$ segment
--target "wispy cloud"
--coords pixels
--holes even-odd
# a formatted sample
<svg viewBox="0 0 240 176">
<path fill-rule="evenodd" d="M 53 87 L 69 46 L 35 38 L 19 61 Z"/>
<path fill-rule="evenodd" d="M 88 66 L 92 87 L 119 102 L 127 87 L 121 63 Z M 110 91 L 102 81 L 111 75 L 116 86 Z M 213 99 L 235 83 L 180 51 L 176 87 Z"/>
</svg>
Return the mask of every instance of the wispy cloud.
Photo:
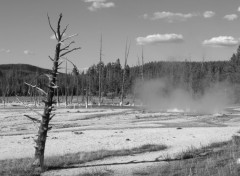
<svg viewBox="0 0 240 176">
<path fill-rule="evenodd" d="M 50 37 L 50 39 L 55 40 L 56 40 L 56 38 L 54 34 L 53 33 Z M 64 33 L 63 36 L 64 37 L 67 35 Z"/>
<path fill-rule="evenodd" d="M 99 9 L 106 8 L 114 7 L 115 5 L 115 3 L 113 2 L 106 2 L 109 0 L 82 0 L 87 3 L 92 3 L 90 4 L 92 5 L 87 8 L 91 11 L 95 11 Z"/>
<path fill-rule="evenodd" d="M 146 13 L 143 15 L 139 17 L 143 17 L 144 19 L 148 19 L 149 17 L 150 16 Z"/>
<path fill-rule="evenodd" d="M 238 40 L 231 36 L 221 36 L 217 37 L 214 37 L 210 39 L 206 40 L 204 40 L 202 44 L 206 46 L 217 47 L 230 47 L 235 46 L 239 44 L 239 41 Z"/>
<path fill-rule="evenodd" d="M 170 23 L 176 21 L 185 21 L 196 16 L 199 16 L 199 14 L 195 13 L 186 13 L 188 14 L 178 13 L 168 12 L 162 11 L 164 12 L 156 12 L 152 14 L 154 15 L 150 16 L 148 14 L 144 14 L 143 16 L 145 19 L 156 20 L 163 19 Z"/>
<path fill-rule="evenodd" d="M 206 11 L 203 13 L 203 17 L 206 18 L 213 18 L 211 17 L 215 16 L 215 12 L 211 11 Z"/>
<path fill-rule="evenodd" d="M 34 55 L 36 54 L 31 51 L 29 50 L 24 50 L 23 53 L 26 55 Z"/>
<path fill-rule="evenodd" d="M 10 53 L 12 51 L 10 49 L 6 49 L 2 48 L 1 50 L 0 48 L 0 52 L 3 53 Z"/>
<path fill-rule="evenodd" d="M 238 15 L 234 14 L 227 14 L 229 15 L 225 15 L 223 18 L 227 20 L 232 21 L 238 18 Z"/>
<path fill-rule="evenodd" d="M 56 38 L 54 34 L 50 36 L 50 39 L 55 40 Z"/>
<path fill-rule="evenodd" d="M 183 36 L 180 34 L 152 34 L 154 35 L 149 35 L 145 37 L 140 37 L 136 38 L 136 41 L 138 45 L 148 45 L 162 43 L 178 43 L 183 42 Z"/>
</svg>

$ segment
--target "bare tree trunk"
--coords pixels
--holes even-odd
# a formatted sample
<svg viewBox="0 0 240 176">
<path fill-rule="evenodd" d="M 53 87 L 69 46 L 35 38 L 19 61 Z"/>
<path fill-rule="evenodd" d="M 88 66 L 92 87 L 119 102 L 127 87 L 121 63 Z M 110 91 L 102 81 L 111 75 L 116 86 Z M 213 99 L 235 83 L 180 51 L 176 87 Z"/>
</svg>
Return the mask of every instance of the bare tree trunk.
<svg viewBox="0 0 240 176">
<path fill-rule="evenodd" d="M 72 88 L 71 97 L 71 105 L 73 103 L 73 99 L 74 89 L 75 81 L 75 77 L 74 75 Z"/>
<path fill-rule="evenodd" d="M 102 70 L 101 72 L 102 60 L 102 36 L 101 34 L 100 47 L 100 58 L 99 73 L 99 102 L 98 104 L 100 107 L 101 103 L 101 76 L 102 72 L 101 74 Z"/>
<path fill-rule="evenodd" d="M 125 67 L 124 67 L 122 80 L 121 93 L 121 100 L 120 105 L 123 106 L 124 92 L 125 76 Z"/>
<path fill-rule="evenodd" d="M 57 105 L 58 107 L 60 103 L 59 94 L 59 87 L 57 87 Z"/>
<path fill-rule="evenodd" d="M 129 45 L 127 41 L 126 40 L 125 55 L 125 60 L 123 74 L 122 80 L 121 93 L 121 100 L 120 105 L 123 106 L 124 93 L 125 79 L 126 71 L 127 61 L 130 49 L 130 43 Z"/>
<path fill-rule="evenodd" d="M 90 84 L 90 77 L 88 72 L 87 75 L 87 79 L 86 92 L 86 108 L 88 108 L 89 100 Z"/>
<path fill-rule="evenodd" d="M 37 97 L 35 89 L 33 93 L 34 97 L 34 106 L 37 107 Z"/>
<path fill-rule="evenodd" d="M 33 91 L 30 90 L 34 88 L 30 88 L 29 92 L 30 91 L 29 95 L 30 93 L 30 102 L 33 102 Z"/>
<path fill-rule="evenodd" d="M 63 103 L 64 100 L 64 87 L 62 87 L 61 90 L 61 99 Z"/>
<path fill-rule="evenodd" d="M 87 86 L 86 93 L 86 108 L 88 108 L 89 99 L 88 88 Z"/>
<path fill-rule="evenodd" d="M 68 103 L 68 99 L 67 90 L 67 61 L 66 59 L 66 63 L 65 74 L 65 105 L 67 108 Z"/>
<path fill-rule="evenodd" d="M 9 88 L 7 89 L 6 98 L 6 103 L 9 103 Z"/>
<path fill-rule="evenodd" d="M 55 36 L 58 43 L 56 44 L 55 53 L 54 59 L 53 60 L 50 56 L 48 57 L 52 60 L 53 64 L 52 70 L 50 74 L 45 74 L 48 78 L 49 79 L 48 90 L 46 94 L 46 99 L 42 100 L 45 104 L 41 122 L 39 128 L 37 138 L 35 141 L 36 142 L 35 151 L 35 160 L 33 164 L 35 166 L 39 169 L 39 165 L 42 172 L 44 169 L 44 157 L 45 147 L 47 136 L 47 132 L 52 128 L 50 127 L 49 126 L 49 122 L 53 117 L 56 114 L 52 114 L 53 107 L 53 103 L 54 104 L 58 103 L 54 100 L 53 101 L 54 94 L 54 90 L 57 88 L 56 83 L 57 76 L 59 67 L 61 63 L 59 63 L 59 58 L 75 50 L 79 49 L 81 48 L 75 48 L 71 50 L 68 51 L 70 44 L 67 47 L 61 48 L 61 44 L 67 39 L 62 39 L 63 35 L 66 31 L 67 27 L 61 32 L 60 29 L 60 25 L 62 17 L 61 13 L 58 20 L 57 31 L 54 30 L 51 25 L 49 15 L 48 17 L 48 21 L 51 28 L 54 33 Z M 60 52 L 67 50 L 66 52 L 62 53 Z"/>
<path fill-rule="evenodd" d="M 47 136 L 48 128 L 49 123 L 52 109 L 55 102 L 53 101 L 54 91 L 53 85 L 54 87 L 56 83 L 56 79 L 58 71 L 58 63 L 60 55 L 60 51 L 61 43 L 58 43 L 56 46 L 55 55 L 53 65 L 53 67 L 49 81 L 47 96 L 46 100 L 44 100 L 45 105 L 44 107 L 44 111 L 42 116 L 42 120 L 38 131 L 38 137 L 36 141 L 35 154 L 35 160 L 34 164 L 36 165 L 40 165 L 42 171 L 44 168 L 44 157 L 45 145 Z M 60 16 L 59 21 L 60 22 L 62 16 Z"/>
<path fill-rule="evenodd" d="M 77 88 L 76 93 L 77 99 L 77 103 L 79 106 L 79 99 L 78 101 L 79 97 L 79 84 L 78 86 L 79 82 L 78 77 L 77 75 L 77 86 L 76 90 Z"/>
<path fill-rule="evenodd" d="M 141 69 L 142 83 L 144 82 L 144 55 L 143 46 L 142 49 L 142 60 Z"/>
<path fill-rule="evenodd" d="M 77 77 L 77 86 L 76 90 L 77 88 L 76 92 L 77 98 L 77 104 L 78 102 L 78 94 L 77 96 L 78 92 L 78 79 L 79 71 L 76 65 L 72 62 L 66 58 L 64 58 L 65 60 L 70 62 L 73 66 L 72 74 L 73 78 L 73 82 L 71 92 L 71 97 L 70 101 L 72 105 L 73 101 L 74 91 L 76 80 Z M 70 89 L 69 91 L 69 96 L 70 94 Z"/>
<path fill-rule="evenodd" d="M 5 109 L 6 103 L 6 94 L 4 92 L 3 97 L 3 105 Z"/>
</svg>

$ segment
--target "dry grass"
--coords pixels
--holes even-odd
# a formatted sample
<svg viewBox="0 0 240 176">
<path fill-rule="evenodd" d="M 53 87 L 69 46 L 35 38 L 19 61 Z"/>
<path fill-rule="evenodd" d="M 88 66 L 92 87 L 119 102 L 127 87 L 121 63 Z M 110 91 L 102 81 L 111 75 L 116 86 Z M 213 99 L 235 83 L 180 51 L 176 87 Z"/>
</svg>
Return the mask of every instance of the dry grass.
<svg viewBox="0 0 240 176">
<path fill-rule="evenodd" d="M 156 145 L 150 144 L 146 144 L 139 147 L 134 148 L 130 149 L 114 150 L 102 150 L 90 152 L 81 152 L 73 154 L 68 154 L 63 156 L 57 157 L 59 156 L 55 157 L 46 158 L 46 160 L 45 162 L 48 167 L 48 169 L 52 169 L 65 167 L 74 164 L 79 164 L 96 160 L 101 160 L 105 158 L 119 156 L 125 156 L 130 155 L 143 153 L 148 152 L 164 150 L 168 147 L 164 145 Z"/>
<path fill-rule="evenodd" d="M 146 144 L 139 147 L 134 148 L 130 149 L 114 150 L 102 150 L 90 152 L 82 152 L 71 154 L 67 154 L 63 156 L 48 157 L 46 158 L 45 159 L 46 170 L 56 169 L 60 168 L 67 167 L 74 164 L 79 164 L 91 161 L 105 159 L 103 158 L 118 156 L 124 156 L 143 153 L 148 152 L 164 150 L 168 147 L 164 145 L 162 145 Z M 40 175 L 35 173 L 34 172 L 31 167 L 31 165 L 33 161 L 34 160 L 29 158 L 25 158 L 23 159 L 4 160 L 0 161 L 0 175 L 3 176 L 27 176 Z M 99 172 L 95 173 L 88 173 L 91 175 L 102 175 L 102 174 L 106 175 L 107 174 L 102 172 Z"/>
<path fill-rule="evenodd" d="M 140 171 L 136 171 L 135 175 L 165 176 L 225 176 L 227 175 L 232 176 L 236 176 L 240 175 L 240 164 L 237 163 L 238 158 L 240 158 L 240 136 L 234 136 L 231 141 L 216 143 L 203 147 L 199 149 L 194 148 L 190 148 L 187 150 L 182 152 L 176 157 L 177 161 L 169 161 L 164 164 L 160 163 L 158 167 L 155 167 Z M 148 144 L 136 148 L 119 150 L 113 151 L 103 150 L 92 152 L 83 152 L 75 154 L 69 154 L 64 156 L 58 157 L 54 157 L 46 158 L 46 164 L 48 167 L 48 169 L 55 168 L 61 168 L 69 166 L 73 164 L 77 164 L 95 160 L 99 160 L 108 157 L 118 156 L 122 156 L 141 153 L 162 150 L 167 147 L 163 145 L 154 145 Z M 35 175 L 31 169 L 32 159 L 19 159 L 17 160 L 10 160 L 0 161 L 0 176 L 9 176 L 13 175 L 20 176 L 30 176 Z M 112 175 L 112 173 L 99 170 L 91 172 L 87 173 L 81 175 L 83 176 L 93 176 L 98 175 L 105 176 Z"/>
<path fill-rule="evenodd" d="M 106 168 L 107 169 L 104 169 L 100 168 L 102 169 L 92 168 L 91 170 L 85 173 L 81 173 L 78 175 L 76 176 L 112 176 L 114 172 L 113 171 Z"/>
<path fill-rule="evenodd" d="M 240 176 L 240 164 L 237 164 L 237 159 L 240 158 L 240 137 L 233 137 L 232 141 L 218 143 L 214 143 L 208 146 L 199 149 L 191 148 L 181 153 L 176 157 L 177 161 L 171 161 L 167 163 L 159 165 L 159 167 L 155 167 L 148 170 L 140 171 L 136 172 L 135 175 L 141 175 L 141 172 L 151 176 L 227 176 L 225 175 L 234 176 Z"/>
<path fill-rule="evenodd" d="M 33 159 L 29 158 L 25 158 L 23 159 L 19 159 L 5 160 L 1 160 L 0 163 L 0 175 L 3 176 L 31 176 L 35 175 L 37 176 L 37 174 L 34 174 L 34 172 L 31 167 L 32 163 L 33 163 Z"/>
</svg>

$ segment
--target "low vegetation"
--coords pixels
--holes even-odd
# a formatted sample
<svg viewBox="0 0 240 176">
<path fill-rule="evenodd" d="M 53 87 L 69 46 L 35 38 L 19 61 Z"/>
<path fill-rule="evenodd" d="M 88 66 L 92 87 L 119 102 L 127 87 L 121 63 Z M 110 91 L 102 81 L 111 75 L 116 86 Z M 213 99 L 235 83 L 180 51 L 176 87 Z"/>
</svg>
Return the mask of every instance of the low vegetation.
<svg viewBox="0 0 240 176">
<path fill-rule="evenodd" d="M 146 144 L 139 147 L 131 148 L 133 149 L 111 150 L 102 150 L 90 152 L 82 152 L 71 154 L 67 154 L 63 156 L 48 157 L 47 156 L 45 160 L 46 166 L 45 170 L 57 169 L 66 167 L 66 168 L 74 164 L 80 164 L 96 160 L 100 160 L 108 157 L 123 156 L 124 156 L 143 153 L 148 152 L 164 150 L 168 147 L 164 145 L 162 145 Z M 6 160 L 0 161 L 0 169 L 1 167 L 0 174 L 2 176 L 31 176 L 36 175 L 32 169 L 32 163 L 33 159 L 27 158 L 23 158 L 25 159 L 20 159 Z"/>
<path fill-rule="evenodd" d="M 175 159 L 165 158 L 170 161 L 164 164 L 162 163 L 157 167 L 152 168 L 148 170 L 139 171 L 134 174 L 137 175 L 149 175 L 153 176 L 157 175 L 162 176 L 225 176 L 227 175 L 232 176 L 236 176 L 240 175 L 240 165 L 239 161 L 240 155 L 240 137 L 234 136 L 232 140 L 227 142 L 214 143 L 208 146 L 199 149 L 191 148 L 179 154 Z"/>
<path fill-rule="evenodd" d="M 164 158 L 165 162 L 161 162 L 159 159 L 159 166 L 150 168 L 146 170 L 135 171 L 134 175 L 167 176 L 196 176 L 223 176 L 227 175 L 236 176 L 240 175 L 240 136 L 233 136 L 232 140 L 226 142 L 214 143 L 210 144 L 199 149 L 194 148 L 190 148 L 178 154 L 175 158 L 171 158 L 167 156 Z M 67 154 L 63 156 L 47 157 L 46 160 L 46 166 L 45 170 L 59 169 L 64 168 L 69 168 L 75 164 L 80 164 L 96 160 L 100 160 L 105 158 L 117 156 L 124 156 L 143 153 L 147 152 L 158 151 L 168 148 L 164 145 L 159 145 L 147 144 L 139 147 L 134 148 L 130 149 L 114 150 L 104 150 L 89 152 L 81 152 L 73 154 Z M 0 175 L 5 176 L 17 175 L 18 176 L 38 176 L 33 171 L 31 165 L 33 159 L 27 158 L 20 159 L 8 160 L 0 161 Z M 112 175 L 112 173 L 108 173 L 101 171 L 95 171 L 97 172 L 85 173 L 84 175 L 92 176 L 97 175 Z"/>
</svg>

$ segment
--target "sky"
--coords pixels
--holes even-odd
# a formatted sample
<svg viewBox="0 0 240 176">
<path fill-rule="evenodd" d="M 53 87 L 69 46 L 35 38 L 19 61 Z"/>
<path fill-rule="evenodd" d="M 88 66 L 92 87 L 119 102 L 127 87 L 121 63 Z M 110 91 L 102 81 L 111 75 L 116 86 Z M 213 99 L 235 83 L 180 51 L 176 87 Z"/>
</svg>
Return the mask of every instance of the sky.
<svg viewBox="0 0 240 176">
<path fill-rule="evenodd" d="M 48 24 L 47 13 L 50 16 L 53 27 L 55 27 L 60 13 L 63 13 L 62 28 L 69 24 L 65 37 L 76 33 L 79 35 L 73 38 L 75 42 L 74 47 L 81 47 L 81 50 L 72 53 L 66 56 L 81 70 L 99 62 L 100 48 L 100 39 L 102 34 L 102 51 L 103 55 L 102 59 L 104 63 L 114 62 L 119 58 L 122 64 L 124 61 L 124 56 L 126 41 L 130 42 L 130 51 L 128 61 L 128 65 L 133 66 L 137 64 L 143 47 L 144 53 L 144 63 L 154 61 L 181 61 L 185 60 L 198 61 L 229 60 L 232 55 L 237 50 L 240 40 L 240 0 L 0 0 L 0 64 L 19 63 L 29 64 L 45 68 L 51 68 L 51 63 L 47 56 L 54 56 L 54 52 L 56 41 L 51 37 L 53 34 Z M 66 46 L 67 42 L 63 44 Z"/>
</svg>

